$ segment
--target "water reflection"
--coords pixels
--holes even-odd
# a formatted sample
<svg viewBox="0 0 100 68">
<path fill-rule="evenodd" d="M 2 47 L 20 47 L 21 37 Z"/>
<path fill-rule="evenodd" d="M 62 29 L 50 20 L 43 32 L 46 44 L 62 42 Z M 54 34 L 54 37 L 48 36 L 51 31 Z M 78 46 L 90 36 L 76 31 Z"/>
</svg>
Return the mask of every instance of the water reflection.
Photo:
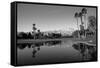
<svg viewBox="0 0 100 68">
<path fill-rule="evenodd" d="M 54 46 L 62 44 L 61 43 L 61 41 L 49 41 L 45 42 L 45 45 L 48 46 Z"/>
<path fill-rule="evenodd" d="M 43 46 L 43 43 L 36 43 L 32 44 L 33 51 L 32 52 L 32 57 L 35 58 L 36 57 L 36 53 L 40 50 L 40 46 Z"/>
<path fill-rule="evenodd" d="M 46 41 L 48 42 L 44 42 L 34 43 L 27 43 L 17 44 L 17 46 L 20 50 L 24 50 L 24 48 L 29 47 L 27 48 L 32 48 L 33 49 L 32 52 L 32 57 L 35 58 L 36 56 L 36 54 L 39 50 L 40 52 L 41 46 L 51 46 L 49 47 L 54 46 L 61 44 L 61 41 Z"/>
<path fill-rule="evenodd" d="M 69 40 L 70 41 L 51 41 L 43 42 L 33 43 L 29 43 L 17 44 L 18 58 L 18 63 L 21 64 L 32 64 L 45 63 L 49 63 L 62 62 L 66 62 L 81 61 L 86 61 L 90 60 L 88 61 L 92 60 L 92 61 L 97 59 L 97 55 L 96 52 L 97 54 L 96 50 L 96 46 L 92 46 L 84 43 L 78 43 L 74 44 L 73 42 Z"/>
<path fill-rule="evenodd" d="M 85 60 L 96 60 L 97 56 L 96 51 L 96 46 L 93 46 L 92 44 L 92 46 L 85 43 L 75 43 L 77 44 L 73 44 L 72 47 L 78 51 L 79 51 L 82 56 L 82 58 L 83 62 Z"/>
<path fill-rule="evenodd" d="M 30 48 L 31 48 L 32 43 L 25 43 L 21 44 L 17 44 L 17 46 L 18 48 L 23 50 L 23 49 L 27 47 Z"/>
</svg>

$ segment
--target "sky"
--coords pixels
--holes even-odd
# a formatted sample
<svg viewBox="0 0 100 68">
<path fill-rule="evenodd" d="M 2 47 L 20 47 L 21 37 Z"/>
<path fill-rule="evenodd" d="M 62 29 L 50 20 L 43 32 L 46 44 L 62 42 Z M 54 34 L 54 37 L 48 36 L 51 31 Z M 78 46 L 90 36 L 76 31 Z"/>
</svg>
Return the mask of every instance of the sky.
<svg viewBox="0 0 100 68">
<path fill-rule="evenodd" d="M 18 4 L 17 11 L 18 16 L 17 17 L 17 31 L 20 32 L 27 32 L 32 31 L 32 24 L 36 24 L 36 28 L 41 30 L 42 31 L 47 31 L 60 30 L 64 30 L 68 31 L 75 30 L 79 29 L 77 27 L 77 22 L 75 17 L 74 16 L 75 12 L 80 12 L 83 7 L 78 7 L 64 6 L 60 6 L 44 5 L 28 4 Z M 90 8 L 85 7 L 87 10 L 87 17 L 92 15 L 95 16 L 96 16 L 96 8 L 92 8 L 88 7 Z M 78 21 L 79 25 L 80 23 L 80 18 Z"/>
</svg>

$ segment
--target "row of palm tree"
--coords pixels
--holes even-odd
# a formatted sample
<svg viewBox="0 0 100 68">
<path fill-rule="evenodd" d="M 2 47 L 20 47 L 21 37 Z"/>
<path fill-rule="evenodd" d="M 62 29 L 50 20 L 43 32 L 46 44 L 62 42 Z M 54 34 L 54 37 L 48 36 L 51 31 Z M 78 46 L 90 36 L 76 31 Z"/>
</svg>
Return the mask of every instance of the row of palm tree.
<svg viewBox="0 0 100 68">
<path fill-rule="evenodd" d="M 81 11 L 81 12 L 78 13 L 77 11 L 74 16 L 76 19 L 77 20 L 77 24 L 78 24 L 78 18 L 80 18 L 81 21 L 81 24 L 84 24 L 84 22 L 83 22 L 83 16 L 86 21 L 86 14 L 87 14 L 87 9 L 86 8 L 83 8 Z M 85 22 L 85 23 L 87 23 Z M 78 26 L 78 25 L 77 26 Z"/>
<path fill-rule="evenodd" d="M 83 25 L 85 24 L 85 25 L 88 25 L 86 24 L 86 14 L 87 14 L 87 9 L 86 8 L 83 8 L 81 11 L 81 12 L 78 13 L 77 11 L 74 16 L 76 18 L 77 21 L 77 27 L 79 31 L 79 24 L 78 24 L 78 18 L 80 18 L 81 21 L 81 26 L 83 26 L 84 27 Z M 83 17 L 84 17 L 84 22 L 83 22 Z M 79 36 L 79 33 L 78 33 L 78 36 Z M 84 22 L 85 22 L 85 23 Z M 86 27 L 86 26 L 85 27 Z"/>
</svg>

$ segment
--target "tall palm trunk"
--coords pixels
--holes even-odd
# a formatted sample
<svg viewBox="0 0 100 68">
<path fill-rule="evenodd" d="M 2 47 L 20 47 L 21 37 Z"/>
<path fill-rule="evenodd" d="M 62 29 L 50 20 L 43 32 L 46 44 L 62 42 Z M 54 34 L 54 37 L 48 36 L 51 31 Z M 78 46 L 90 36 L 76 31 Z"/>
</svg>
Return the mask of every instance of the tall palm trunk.
<svg viewBox="0 0 100 68">
<path fill-rule="evenodd" d="M 84 28 L 83 24 L 84 24 L 83 20 L 83 16 L 81 12 L 80 12 L 79 16 L 81 21 L 80 31 L 83 32 L 82 34 L 84 35 Z"/>
<path fill-rule="evenodd" d="M 78 24 L 78 18 L 76 18 L 77 20 L 77 27 L 79 31 Z"/>
<path fill-rule="evenodd" d="M 84 15 L 84 19 L 85 25 L 85 30 L 87 27 L 86 16 L 87 15 Z"/>
<path fill-rule="evenodd" d="M 79 37 L 79 33 L 78 22 L 79 13 L 76 12 L 74 16 L 76 18 L 77 22 L 78 33 L 78 37 Z"/>
<path fill-rule="evenodd" d="M 86 16 L 87 15 L 84 15 L 85 25 L 85 30 L 87 27 Z M 85 39 L 86 37 L 86 30 L 85 32 Z"/>
<path fill-rule="evenodd" d="M 75 19 L 77 19 L 77 23 L 78 33 L 78 37 L 80 37 L 79 32 L 78 22 L 78 18 Z"/>
<path fill-rule="evenodd" d="M 81 18 L 81 23 L 83 26 L 83 20 L 81 15 L 80 20 Z"/>
</svg>

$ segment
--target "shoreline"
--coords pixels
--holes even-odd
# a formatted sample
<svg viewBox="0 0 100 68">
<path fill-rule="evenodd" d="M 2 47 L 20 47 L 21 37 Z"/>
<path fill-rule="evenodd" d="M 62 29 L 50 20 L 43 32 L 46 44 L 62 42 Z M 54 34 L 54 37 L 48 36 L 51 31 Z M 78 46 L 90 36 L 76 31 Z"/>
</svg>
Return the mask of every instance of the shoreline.
<svg viewBox="0 0 100 68">
<path fill-rule="evenodd" d="M 88 42 L 93 39 L 89 38 L 84 39 L 76 38 L 57 38 L 55 39 L 18 39 L 17 41 L 18 45 L 20 43 L 36 43 L 41 42 L 54 41 L 65 41 L 70 40 L 74 43 L 85 43 L 91 45 L 96 46 L 96 42 L 94 45 L 94 42 Z"/>
</svg>

